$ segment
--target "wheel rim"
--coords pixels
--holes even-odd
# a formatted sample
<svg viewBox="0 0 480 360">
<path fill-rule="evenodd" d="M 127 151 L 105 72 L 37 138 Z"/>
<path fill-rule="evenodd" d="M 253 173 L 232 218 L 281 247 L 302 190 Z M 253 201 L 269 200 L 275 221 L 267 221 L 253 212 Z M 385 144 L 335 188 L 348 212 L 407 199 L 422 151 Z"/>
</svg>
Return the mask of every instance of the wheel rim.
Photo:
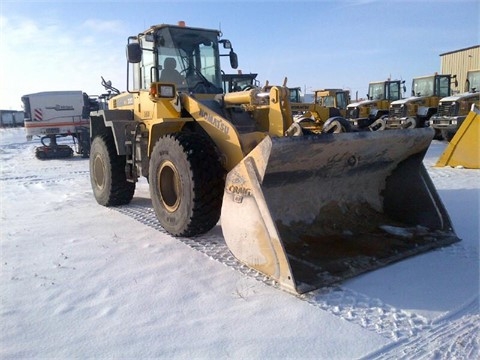
<svg viewBox="0 0 480 360">
<path fill-rule="evenodd" d="M 157 185 L 159 192 L 161 196 L 161 200 L 166 210 L 170 212 L 173 212 L 177 210 L 180 204 L 180 198 L 181 188 L 180 177 L 176 168 L 172 162 L 168 161 L 164 161 L 161 165 L 158 172 L 157 177 Z"/>
<path fill-rule="evenodd" d="M 97 155 L 94 160 L 93 167 L 93 171 L 95 184 L 99 189 L 103 189 L 103 188 L 105 184 L 105 167 L 103 162 L 100 156 Z"/>
</svg>

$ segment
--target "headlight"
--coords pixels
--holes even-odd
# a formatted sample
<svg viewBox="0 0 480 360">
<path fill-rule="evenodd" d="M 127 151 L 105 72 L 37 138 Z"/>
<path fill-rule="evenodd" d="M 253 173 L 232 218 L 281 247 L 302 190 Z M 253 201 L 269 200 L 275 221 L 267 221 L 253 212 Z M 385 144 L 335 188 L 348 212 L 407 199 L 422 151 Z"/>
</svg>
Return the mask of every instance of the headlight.
<svg viewBox="0 0 480 360">
<path fill-rule="evenodd" d="M 160 86 L 159 97 L 169 98 L 174 97 L 175 91 L 175 86 L 169 85 L 162 85 Z"/>
<path fill-rule="evenodd" d="M 460 101 L 459 103 L 459 107 L 460 111 L 464 112 L 468 112 L 470 110 L 469 103 L 466 101 Z"/>
<path fill-rule="evenodd" d="M 152 101 L 155 101 L 155 99 L 163 98 L 164 99 L 173 99 L 175 96 L 175 85 L 156 82 L 155 82 L 150 85 L 150 89 L 149 94 Z"/>
</svg>

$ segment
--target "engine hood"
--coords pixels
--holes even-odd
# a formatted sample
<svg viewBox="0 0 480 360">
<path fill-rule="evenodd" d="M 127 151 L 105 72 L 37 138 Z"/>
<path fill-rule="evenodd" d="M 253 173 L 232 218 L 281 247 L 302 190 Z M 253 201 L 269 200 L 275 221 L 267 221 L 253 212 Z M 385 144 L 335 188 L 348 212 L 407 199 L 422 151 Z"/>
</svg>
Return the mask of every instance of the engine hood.
<svg viewBox="0 0 480 360">
<path fill-rule="evenodd" d="M 425 98 L 426 97 L 422 97 L 412 96 L 407 98 L 398 100 L 391 102 L 391 105 L 400 105 L 412 102 L 421 100 Z"/>
<path fill-rule="evenodd" d="M 378 101 L 374 100 L 364 100 L 362 101 L 357 102 L 353 103 L 351 103 L 346 107 L 349 108 L 354 108 L 360 106 L 365 106 L 370 105 Z"/>
<path fill-rule="evenodd" d="M 464 93 L 458 94 L 443 98 L 439 101 L 447 101 L 451 102 L 455 101 L 464 100 L 472 98 L 476 98 L 480 97 L 480 93 L 478 92 L 473 93 L 471 92 L 466 92 Z"/>
</svg>

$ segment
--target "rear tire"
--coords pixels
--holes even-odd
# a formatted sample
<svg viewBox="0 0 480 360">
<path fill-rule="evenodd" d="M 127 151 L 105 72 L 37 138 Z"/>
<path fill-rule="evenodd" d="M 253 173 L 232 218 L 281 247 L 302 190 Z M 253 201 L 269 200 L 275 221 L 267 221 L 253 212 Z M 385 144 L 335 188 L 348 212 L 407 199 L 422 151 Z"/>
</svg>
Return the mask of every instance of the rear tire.
<svg viewBox="0 0 480 360">
<path fill-rule="evenodd" d="M 417 119 L 412 117 L 408 117 L 405 123 L 403 125 L 402 123 L 402 128 L 407 129 L 412 128 L 416 128 L 418 127 L 418 123 Z"/>
<path fill-rule="evenodd" d="M 220 163 L 214 147 L 208 138 L 196 133 L 182 132 L 181 133 L 165 135 L 158 140 L 153 149 L 151 156 L 149 170 L 149 185 L 152 202 L 157 218 L 164 229 L 174 236 L 193 236 L 205 233 L 215 226 L 220 218 L 220 214 L 225 180 L 225 172 Z"/>
<path fill-rule="evenodd" d="M 101 205 L 108 206 L 113 206 L 127 204 L 132 200 L 135 189 L 135 183 L 127 181 L 125 171 L 126 157 L 117 155 L 115 145 L 112 136 L 106 135 L 95 137 L 90 148 L 90 174 L 91 184 L 96 201 Z"/>
</svg>

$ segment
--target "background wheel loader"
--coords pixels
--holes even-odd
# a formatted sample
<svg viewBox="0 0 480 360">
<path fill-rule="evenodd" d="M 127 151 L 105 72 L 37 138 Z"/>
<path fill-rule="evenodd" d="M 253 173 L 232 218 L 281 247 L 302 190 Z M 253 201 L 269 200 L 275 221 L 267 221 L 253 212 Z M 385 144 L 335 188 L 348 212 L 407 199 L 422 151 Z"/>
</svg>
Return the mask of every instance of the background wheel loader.
<svg viewBox="0 0 480 360">
<path fill-rule="evenodd" d="M 260 82 L 256 78 L 258 74 L 254 73 L 244 74 L 240 71 L 235 74 L 226 74 L 222 73 L 223 92 L 226 93 L 241 91 L 251 89 L 255 87 L 260 87 Z"/>
<path fill-rule="evenodd" d="M 312 133 L 329 133 L 350 132 L 352 128 L 346 117 L 346 110 L 350 100 L 350 94 L 348 90 L 338 89 L 321 89 L 314 91 L 314 100 L 312 104 L 305 103 L 301 104 L 295 104 L 296 114 L 294 114 L 294 122 L 301 125 L 295 125 L 289 129 L 287 135 L 296 134 L 296 131 L 292 132 L 292 130 L 299 129 L 298 132 L 304 133 L 309 131 Z"/>
<path fill-rule="evenodd" d="M 229 58 L 231 67 L 236 69 L 238 60 L 229 40 L 220 38 L 220 31 L 188 27 L 180 25 L 156 25 L 128 39 L 127 56 L 129 64 L 127 91 L 110 99 L 108 109 L 91 113 L 91 140 L 90 171 L 93 193 L 98 203 L 107 206 L 126 204 L 133 198 L 137 179 L 142 176 L 148 178 L 153 208 L 162 227 L 174 236 L 193 236 L 207 232 L 220 221 L 226 244 L 237 259 L 275 280 L 281 288 L 294 293 L 301 293 L 345 279 L 415 254 L 458 241 L 446 211 L 422 163 L 423 157 L 433 137 L 431 128 L 386 132 L 364 132 L 328 134 L 300 130 L 295 136 L 284 136 L 294 123 L 289 100 L 289 88 L 273 85 L 267 94 L 257 89 L 223 94 L 220 59 Z M 160 81 L 167 71 L 176 81 Z M 222 49 L 230 50 L 224 55 Z"/>
<path fill-rule="evenodd" d="M 458 88 L 458 82 L 455 75 L 434 73 L 434 75 L 418 77 L 412 80 L 412 84 L 411 97 L 394 101 L 390 105 L 388 117 L 381 118 L 383 123 L 382 128 L 390 129 L 411 128 L 420 128 L 429 126 L 429 120 L 433 115 L 437 113 L 439 100 L 452 94 L 452 85 Z M 436 130 L 435 135 L 436 139 L 441 139 L 442 135 L 440 130 Z"/>
<path fill-rule="evenodd" d="M 480 108 L 480 69 L 468 71 L 465 86 L 465 92 L 440 99 L 438 107 L 437 113 L 430 118 L 430 126 L 436 130 L 441 132 L 443 139 L 450 141 L 461 126 L 468 114 L 473 104 Z"/>
<path fill-rule="evenodd" d="M 388 115 L 390 103 L 402 98 L 402 89 L 405 93 L 405 80 L 387 80 L 383 81 L 371 82 L 368 89 L 367 100 L 353 102 L 348 105 L 346 117 L 353 126 L 360 129 L 365 129 L 372 125 L 377 120 L 384 116 Z"/>
</svg>

